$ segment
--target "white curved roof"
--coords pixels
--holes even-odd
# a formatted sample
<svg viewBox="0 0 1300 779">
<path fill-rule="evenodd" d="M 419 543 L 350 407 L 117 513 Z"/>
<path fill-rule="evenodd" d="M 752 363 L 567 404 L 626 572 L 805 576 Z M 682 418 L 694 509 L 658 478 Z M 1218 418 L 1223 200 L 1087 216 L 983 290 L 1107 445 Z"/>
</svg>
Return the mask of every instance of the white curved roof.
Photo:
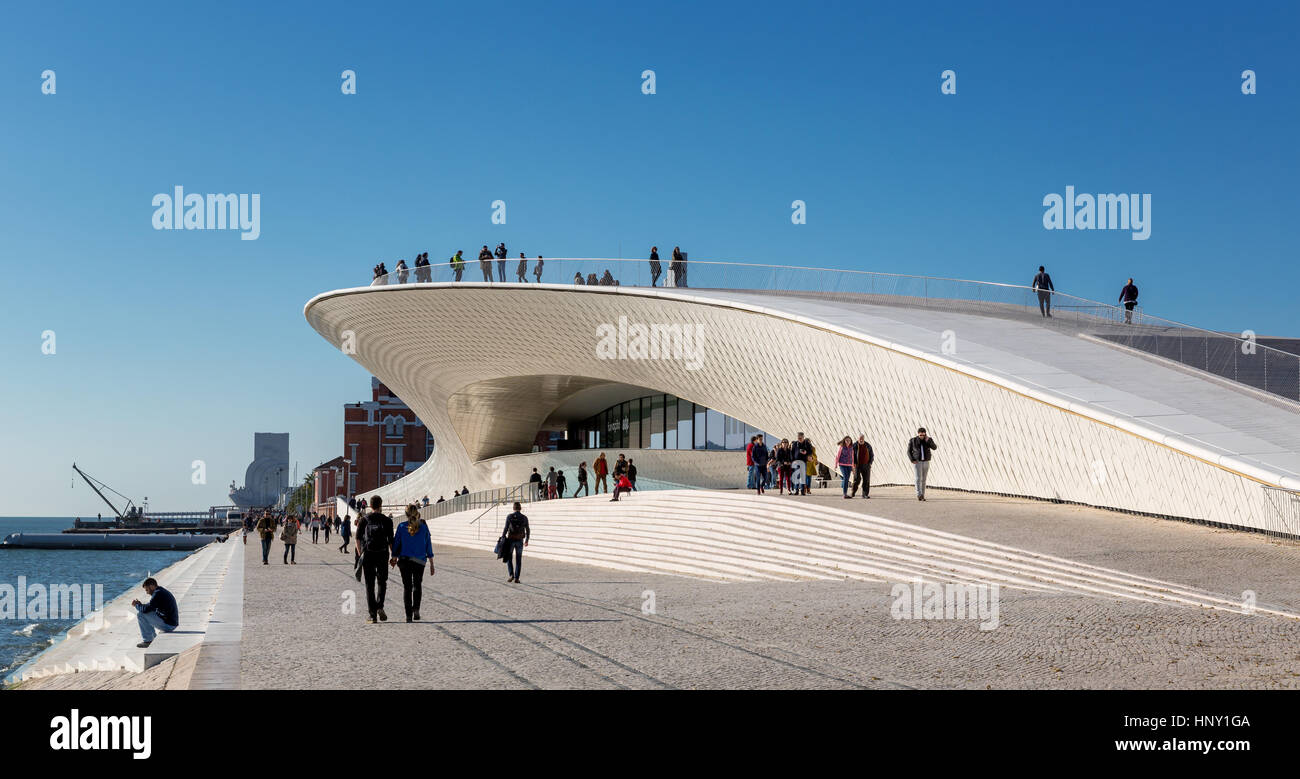
<svg viewBox="0 0 1300 779">
<path fill-rule="evenodd" d="M 1254 392 L 1191 369 L 1175 368 L 1145 355 L 1043 326 L 1039 322 L 930 308 L 865 304 L 768 293 L 675 289 L 676 293 L 770 308 L 844 328 L 1003 377 L 1074 403 L 1083 404 L 1114 416 L 1132 420 L 1217 453 L 1240 459 L 1300 481 L 1300 405 Z M 944 353 L 945 331 L 952 331 L 955 351 Z"/>
</svg>

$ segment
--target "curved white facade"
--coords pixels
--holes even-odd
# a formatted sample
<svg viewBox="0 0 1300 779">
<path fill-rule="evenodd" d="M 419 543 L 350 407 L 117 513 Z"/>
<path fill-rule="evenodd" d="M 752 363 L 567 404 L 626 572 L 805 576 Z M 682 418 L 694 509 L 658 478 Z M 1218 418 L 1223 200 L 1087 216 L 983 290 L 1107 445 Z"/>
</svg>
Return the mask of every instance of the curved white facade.
<svg viewBox="0 0 1300 779">
<path fill-rule="evenodd" d="M 412 475 L 378 491 L 391 500 L 521 482 L 538 459 L 591 459 L 596 452 L 567 452 L 520 458 L 541 424 L 568 399 L 606 384 L 634 385 L 677 395 L 785 437 L 804 430 L 829 461 L 835 440 L 864 433 L 876 451 L 873 483 L 909 483 L 913 475 L 904 448 L 918 425 L 926 425 L 939 444 L 929 481 L 937 486 L 1055 499 L 1259 529 L 1300 532 L 1284 525 L 1261 485 L 1300 488 L 1300 468 L 1290 468 L 1300 439 L 1300 414 L 1100 344 L 1024 323 L 1010 323 L 1008 333 L 1034 339 L 1034 350 L 1104 365 L 1105 375 L 1150 385 L 1163 398 L 1209 399 L 1202 408 L 1141 408 L 1143 398 L 1099 383 L 1058 364 L 1039 372 L 1041 364 L 999 351 L 997 322 L 968 314 L 820 301 L 816 298 L 712 291 L 464 283 L 361 288 L 321 294 L 304 311 L 312 327 L 396 391 L 428 425 L 439 444 L 432 460 Z M 639 359 L 610 354 L 601 336 L 624 323 L 700 328 L 700 358 Z M 635 453 L 643 476 L 700 483 L 663 474 L 673 463 L 699 456 L 723 474 L 730 456 L 736 483 L 743 479 L 743 454 L 641 450 Z M 1234 429 L 1228 410 L 1221 421 L 1204 415 L 1224 402 L 1216 393 L 1229 393 L 1231 413 L 1265 421 L 1268 431 Z M 1163 415 L 1189 431 L 1208 424 L 1204 440 L 1159 424 Z M 1094 400 L 1080 400 L 1069 382 L 1103 390 Z"/>
</svg>

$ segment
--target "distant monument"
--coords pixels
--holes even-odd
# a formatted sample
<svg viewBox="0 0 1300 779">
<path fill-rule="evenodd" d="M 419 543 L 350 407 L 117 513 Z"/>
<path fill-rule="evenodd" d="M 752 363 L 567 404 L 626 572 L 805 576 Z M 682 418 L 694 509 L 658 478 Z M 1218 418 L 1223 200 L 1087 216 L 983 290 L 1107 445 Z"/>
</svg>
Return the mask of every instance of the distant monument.
<svg viewBox="0 0 1300 779">
<path fill-rule="evenodd" d="M 289 471 L 289 433 L 255 433 L 254 446 L 254 459 L 247 468 L 243 487 L 235 488 L 233 481 L 230 496 L 232 503 L 244 509 L 274 505 L 284 489 L 288 487 Z"/>
</svg>

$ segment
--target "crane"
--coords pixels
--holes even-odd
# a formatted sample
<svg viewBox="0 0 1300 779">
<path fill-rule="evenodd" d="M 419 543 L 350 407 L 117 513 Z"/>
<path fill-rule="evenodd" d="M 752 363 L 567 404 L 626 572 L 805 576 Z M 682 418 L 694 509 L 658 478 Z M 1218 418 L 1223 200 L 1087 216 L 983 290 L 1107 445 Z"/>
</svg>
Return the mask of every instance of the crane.
<svg viewBox="0 0 1300 779">
<path fill-rule="evenodd" d="M 136 519 L 140 518 L 141 510 L 134 506 L 133 500 L 118 492 L 102 482 L 89 476 L 73 463 L 72 467 L 77 474 L 81 476 L 92 489 L 113 511 L 119 520 Z M 125 514 L 121 511 L 102 493 L 100 486 L 127 501 L 125 508 Z"/>
</svg>

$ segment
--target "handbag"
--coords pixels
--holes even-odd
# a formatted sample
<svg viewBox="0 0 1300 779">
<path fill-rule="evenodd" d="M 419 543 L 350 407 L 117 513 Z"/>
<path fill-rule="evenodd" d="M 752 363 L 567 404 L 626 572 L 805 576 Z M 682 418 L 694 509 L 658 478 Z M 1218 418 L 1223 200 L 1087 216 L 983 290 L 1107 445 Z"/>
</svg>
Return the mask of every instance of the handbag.
<svg viewBox="0 0 1300 779">
<path fill-rule="evenodd" d="M 498 539 L 494 548 L 494 555 L 498 557 L 502 557 L 502 551 L 505 544 L 505 539 L 504 535 Z"/>
</svg>

